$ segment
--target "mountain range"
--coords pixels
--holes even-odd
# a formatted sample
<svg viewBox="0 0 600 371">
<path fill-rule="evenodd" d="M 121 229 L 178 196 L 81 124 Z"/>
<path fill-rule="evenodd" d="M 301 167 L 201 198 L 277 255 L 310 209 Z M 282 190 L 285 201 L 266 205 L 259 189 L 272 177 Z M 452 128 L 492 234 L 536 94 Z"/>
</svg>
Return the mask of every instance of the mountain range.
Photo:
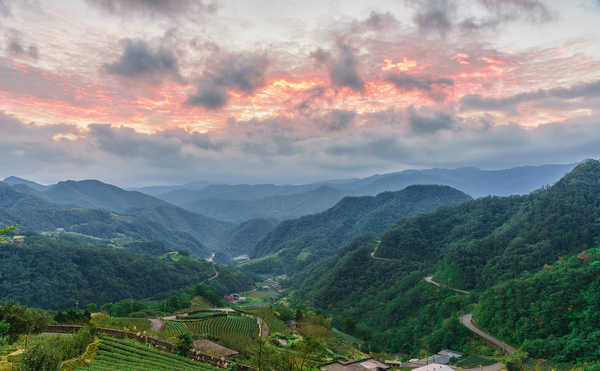
<svg viewBox="0 0 600 371">
<path fill-rule="evenodd" d="M 380 349 L 417 351 L 421 346 L 436 351 L 445 347 L 463 347 L 469 336 L 462 331 L 457 316 L 475 307 L 473 320 L 511 345 L 520 345 L 530 356 L 564 362 L 578 362 L 595 359 L 593 355 L 597 350 L 596 337 L 600 328 L 597 317 L 598 294 L 591 291 L 598 287 L 597 270 L 600 264 L 600 161 L 590 160 L 581 163 L 554 185 L 523 196 L 497 197 L 484 197 L 409 218 L 400 219 L 379 237 L 363 235 L 337 250 L 335 254 L 303 269 L 289 281 L 295 288 L 295 301 L 312 305 L 333 314 L 335 324 L 340 328 L 364 339 L 372 346 Z M 440 288 L 422 279 L 428 274 L 441 284 Z M 447 286 L 471 291 L 472 296 L 448 290 Z"/>
<path fill-rule="evenodd" d="M 300 185 L 249 184 L 231 185 L 183 185 L 164 193 L 156 193 L 154 188 L 150 189 L 153 195 L 163 200 L 191 211 L 217 219 L 236 223 L 255 218 L 274 218 L 280 220 L 296 218 L 304 215 L 321 212 L 333 206 L 345 196 L 370 196 L 389 191 L 398 191 L 415 184 L 447 185 L 462 191 L 475 198 L 491 195 L 502 196 L 517 194 L 526 194 L 544 186 L 553 184 L 573 168 L 575 164 L 557 165 L 527 166 L 501 170 L 484 170 L 473 168 L 413 170 L 371 176 L 365 178 L 336 180 Z"/>
</svg>

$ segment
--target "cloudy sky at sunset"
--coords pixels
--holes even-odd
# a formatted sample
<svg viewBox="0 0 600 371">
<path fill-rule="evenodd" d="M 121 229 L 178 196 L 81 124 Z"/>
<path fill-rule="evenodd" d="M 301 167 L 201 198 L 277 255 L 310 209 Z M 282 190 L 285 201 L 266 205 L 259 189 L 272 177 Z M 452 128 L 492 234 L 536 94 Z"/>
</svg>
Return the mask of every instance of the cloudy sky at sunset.
<svg viewBox="0 0 600 371">
<path fill-rule="evenodd" d="M 0 177 L 16 175 L 47 183 L 65 179 L 96 178 L 122 185 L 171 184 L 191 181 L 300 183 L 323 179 L 363 176 L 411 168 L 476 166 L 491 169 L 527 164 L 571 162 L 599 156 L 600 143 L 600 0 L 406 0 L 356 1 L 334 0 L 202 0 L 0 0 Z"/>
</svg>

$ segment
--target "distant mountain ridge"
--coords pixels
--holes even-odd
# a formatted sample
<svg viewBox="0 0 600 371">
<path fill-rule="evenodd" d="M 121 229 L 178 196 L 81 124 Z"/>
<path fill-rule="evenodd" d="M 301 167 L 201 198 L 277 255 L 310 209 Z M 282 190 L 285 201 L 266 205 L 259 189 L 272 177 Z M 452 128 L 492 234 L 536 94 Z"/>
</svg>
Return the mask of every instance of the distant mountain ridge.
<svg viewBox="0 0 600 371">
<path fill-rule="evenodd" d="M 180 185 L 177 189 L 155 196 L 163 200 L 194 212 L 218 219 L 234 222 L 241 222 L 254 218 L 274 218 L 283 220 L 324 211 L 346 196 L 370 196 L 389 191 L 398 191 L 415 184 L 447 185 L 460 190 L 476 198 L 490 195 L 503 196 L 515 194 L 526 194 L 547 185 L 553 184 L 572 169 L 576 164 L 524 166 L 500 170 L 483 170 L 476 168 L 409 170 L 372 176 L 364 178 L 342 179 L 299 185 L 284 185 L 266 184 L 212 185 L 191 189 Z"/>
<path fill-rule="evenodd" d="M 48 188 L 48 186 L 42 185 L 38 183 L 21 178 L 13 176 L 9 176 L 2 181 L 7 184 L 12 186 L 19 185 L 25 185 L 32 189 L 36 191 L 42 191 Z"/>
</svg>

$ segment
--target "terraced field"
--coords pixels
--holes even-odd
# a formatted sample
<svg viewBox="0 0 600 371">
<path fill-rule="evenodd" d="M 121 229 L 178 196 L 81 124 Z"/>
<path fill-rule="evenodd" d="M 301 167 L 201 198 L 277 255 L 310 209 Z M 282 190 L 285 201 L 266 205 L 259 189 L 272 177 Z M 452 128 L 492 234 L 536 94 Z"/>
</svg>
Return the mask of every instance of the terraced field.
<svg viewBox="0 0 600 371">
<path fill-rule="evenodd" d="M 106 371 L 118 370 L 139 371 L 154 370 L 158 371 L 165 370 L 181 370 L 214 371 L 219 370 L 211 365 L 198 362 L 179 356 L 169 353 L 160 351 L 152 347 L 147 347 L 134 340 L 125 340 L 108 337 L 104 337 L 99 345 L 98 350 L 94 359 L 90 364 L 84 367 L 77 368 L 78 371 L 85 371 L 89 370 Z"/>
<path fill-rule="evenodd" d="M 190 333 L 199 337 L 213 337 L 217 338 L 234 335 L 239 336 L 254 337 L 258 337 L 259 329 L 257 323 L 253 318 L 229 315 L 227 316 L 214 317 L 201 320 L 167 321 L 165 332 L 168 336 L 177 336 L 183 333 Z"/>
</svg>

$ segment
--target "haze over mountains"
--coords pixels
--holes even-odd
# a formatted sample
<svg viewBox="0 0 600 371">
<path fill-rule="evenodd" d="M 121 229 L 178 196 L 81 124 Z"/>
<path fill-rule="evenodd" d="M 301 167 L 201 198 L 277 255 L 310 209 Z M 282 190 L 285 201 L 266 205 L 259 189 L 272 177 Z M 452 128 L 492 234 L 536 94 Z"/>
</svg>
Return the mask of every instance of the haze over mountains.
<svg viewBox="0 0 600 371">
<path fill-rule="evenodd" d="M 546 185 L 552 184 L 572 169 L 576 164 L 525 166 L 502 170 L 482 170 L 475 168 L 412 170 L 372 176 L 366 178 L 358 179 L 335 180 L 302 185 L 277 185 L 269 184 L 247 185 L 208 185 L 203 187 L 198 184 L 177 186 L 167 192 L 155 194 L 156 188 L 150 188 L 149 192 L 161 199 L 191 211 L 218 219 L 237 223 L 254 218 L 274 218 L 283 220 L 323 211 L 332 206 L 346 196 L 374 195 L 388 191 L 397 191 L 414 184 L 427 184 L 448 185 L 464 192 L 475 198 L 490 195 L 504 196 L 514 194 L 525 194 Z M 139 190 L 144 192 L 145 188 Z"/>
</svg>

